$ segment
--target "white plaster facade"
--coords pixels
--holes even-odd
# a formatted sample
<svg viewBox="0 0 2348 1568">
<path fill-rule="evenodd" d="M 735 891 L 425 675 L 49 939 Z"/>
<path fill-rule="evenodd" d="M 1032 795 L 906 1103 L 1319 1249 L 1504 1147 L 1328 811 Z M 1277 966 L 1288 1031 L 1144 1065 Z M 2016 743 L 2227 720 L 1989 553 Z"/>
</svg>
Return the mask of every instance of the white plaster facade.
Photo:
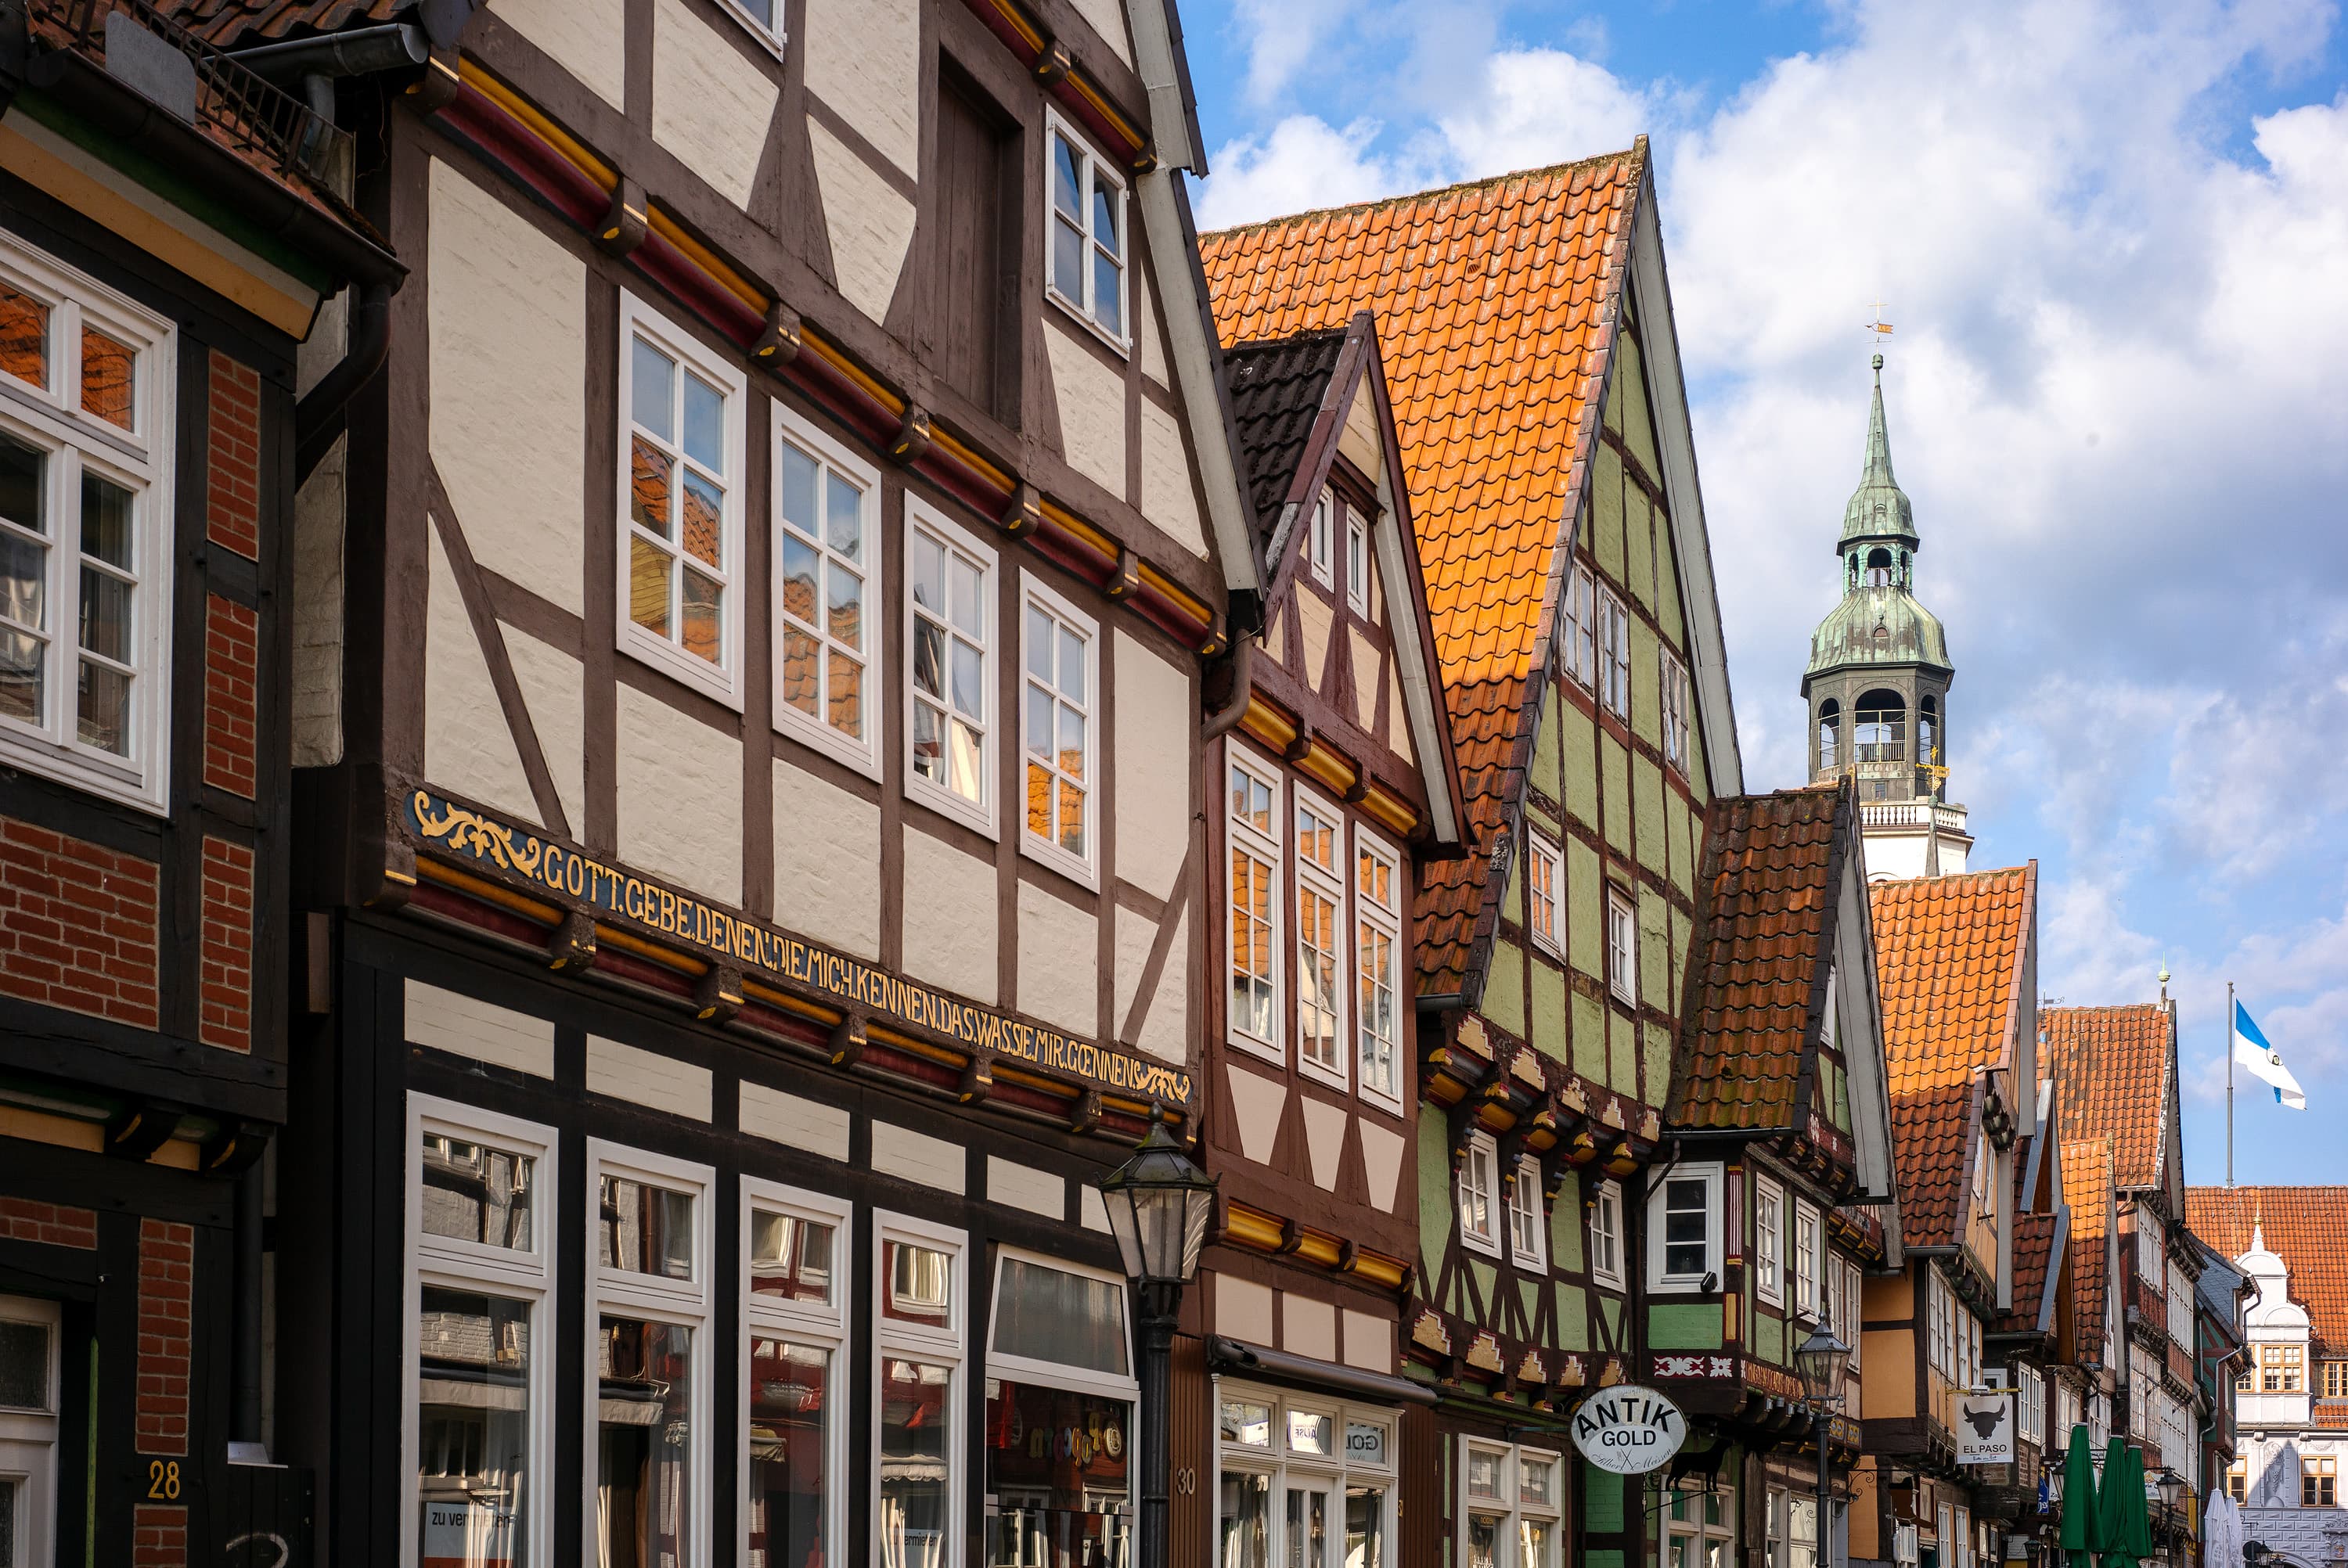
<svg viewBox="0 0 2348 1568">
<path fill-rule="evenodd" d="M 2290 1265 L 2265 1245 L 2262 1227 L 2255 1227 L 2251 1248 L 2234 1261 L 2257 1293 L 2244 1313 L 2249 1351 L 2235 1391 L 2240 1456 L 2228 1482 L 2242 1502 L 2245 1535 L 2310 1568 L 2348 1560 L 2348 1402 L 2322 1401 L 2327 1361 L 2336 1359 L 2315 1338 L 2307 1308 L 2290 1298 Z M 2320 1402 L 2341 1411 L 2341 1427 L 2318 1426 Z M 2331 1502 L 2320 1501 L 2328 1479 Z"/>
</svg>

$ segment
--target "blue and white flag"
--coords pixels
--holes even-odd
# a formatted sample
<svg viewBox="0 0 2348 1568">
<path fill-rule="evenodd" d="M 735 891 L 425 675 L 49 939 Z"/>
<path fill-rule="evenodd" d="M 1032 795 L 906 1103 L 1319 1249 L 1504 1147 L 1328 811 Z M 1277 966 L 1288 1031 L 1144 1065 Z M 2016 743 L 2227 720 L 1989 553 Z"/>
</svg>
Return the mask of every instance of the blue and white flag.
<svg viewBox="0 0 2348 1568">
<path fill-rule="evenodd" d="M 2280 1053 L 2267 1040 L 2241 1003 L 2236 1002 L 2232 1047 L 2234 1060 L 2254 1076 L 2272 1086 L 2277 1102 L 2291 1109 L 2305 1110 L 2306 1099 L 2297 1081 L 2284 1065 Z"/>
</svg>

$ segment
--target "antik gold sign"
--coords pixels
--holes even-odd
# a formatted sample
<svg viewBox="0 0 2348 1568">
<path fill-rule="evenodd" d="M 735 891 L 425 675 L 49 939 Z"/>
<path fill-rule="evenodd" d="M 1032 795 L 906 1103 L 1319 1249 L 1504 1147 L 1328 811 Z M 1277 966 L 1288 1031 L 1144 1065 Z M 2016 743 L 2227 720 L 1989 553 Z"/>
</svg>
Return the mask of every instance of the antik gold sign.
<svg viewBox="0 0 2348 1568">
<path fill-rule="evenodd" d="M 453 856 L 483 863 L 598 914 L 617 917 L 761 976 L 815 991 L 876 1020 L 894 1020 L 971 1050 L 1014 1059 L 1128 1096 L 1188 1110 L 1194 1090 L 1189 1071 L 1120 1052 L 969 1003 L 671 889 L 419 788 L 408 796 L 407 822 L 419 842 Z"/>
</svg>

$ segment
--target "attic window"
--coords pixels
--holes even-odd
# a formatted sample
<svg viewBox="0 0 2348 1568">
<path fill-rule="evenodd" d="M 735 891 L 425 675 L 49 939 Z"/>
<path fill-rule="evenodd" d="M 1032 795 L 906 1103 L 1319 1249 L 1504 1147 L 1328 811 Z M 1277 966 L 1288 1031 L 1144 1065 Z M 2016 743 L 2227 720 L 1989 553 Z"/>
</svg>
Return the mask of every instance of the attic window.
<svg viewBox="0 0 2348 1568">
<path fill-rule="evenodd" d="M 1313 579 L 1324 588 L 1334 588 L 1334 538 L 1335 504 L 1330 493 L 1323 489 L 1315 502 L 1307 539 L 1306 561 Z"/>
<path fill-rule="evenodd" d="M 1370 615 L 1369 589 L 1369 553 L 1367 522 L 1365 517 L 1348 510 L 1346 526 L 1346 591 L 1349 606 L 1354 613 L 1366 618 Z"/>
</svg>

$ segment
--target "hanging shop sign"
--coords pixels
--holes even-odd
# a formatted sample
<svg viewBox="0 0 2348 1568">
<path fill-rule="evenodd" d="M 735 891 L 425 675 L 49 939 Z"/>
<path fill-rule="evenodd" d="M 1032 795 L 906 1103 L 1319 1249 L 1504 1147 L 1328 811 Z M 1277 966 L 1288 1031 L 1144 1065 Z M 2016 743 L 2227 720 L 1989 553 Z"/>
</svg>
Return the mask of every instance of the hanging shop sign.
<svg viewBox="0 0 2348 1568">
<path fill-rule="evenodd" d="M 1684 1418 L 1674 1403 L 1653 1389 L 1625 1384 L 1603 1389 L 1577 1406 L 1572 1419 L 1572 1434 L 1577 1449 L 1588 1461 L 1607 1471 L 1626 1475 L 1645 1473 L 1659 1468 L 1676 1454 L 1687 1435 Z"/>
<path fill-rule="evenodd" d="M 1191 1074 L 1185 1070 L 1120 1052 L 967 1002 L 671 889 L 421 788 L 408 794 L 406 815 L 418 844 L 443 856 L 478 863 L 528 884 L 534 894 L 561 898 L 600 918 L 617 917 L 767 982 L 831 1001 L 877 1020 L 892 1020 L 965 1050 L 1015 1060 L 1124 1095 L 1187 1111 L 1195 1092 Z"/>
<path fill-rule="evenodd" d="M 1956 1435 L 1959 1464 L 1977 1466 L 2015 1462 L 2014 1423 L 2015 1404 L 2013 1391 L 2000 1389 L 1961 1389 L 1956 1396 L 1957 1410 Z"/>
</svg>

